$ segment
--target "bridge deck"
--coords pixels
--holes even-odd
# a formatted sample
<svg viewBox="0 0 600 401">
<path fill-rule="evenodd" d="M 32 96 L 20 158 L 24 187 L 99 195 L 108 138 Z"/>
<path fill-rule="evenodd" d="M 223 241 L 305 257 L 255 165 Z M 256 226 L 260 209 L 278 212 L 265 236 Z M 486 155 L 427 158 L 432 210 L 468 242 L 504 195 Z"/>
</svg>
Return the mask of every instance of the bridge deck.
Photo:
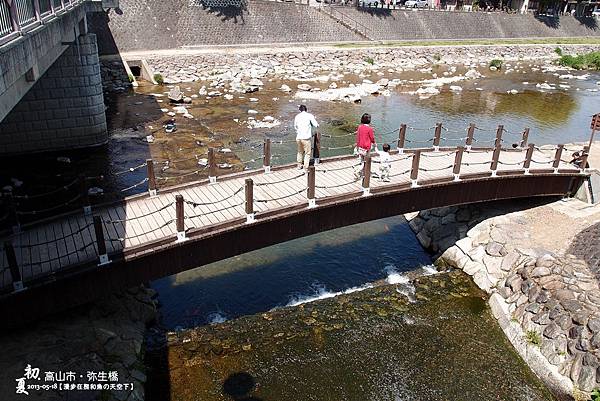
<svg viewBox="0 0 600 401">
<path fill-rule="evenodd" d="M 241 173 L 219 178 L 216 183 L 197 182 L 170 189 L 153 197 L 144 195 L 128 198 L 119 204 L 94 208 L 93 214 L 102 218 L 106 245 L 108 254 L 122 254 L 126 257 L 145 250 L 158 241 L 174 241 L 176 234 L 176 217 L 175 194 L 181 194 L 184 199 L 185 230 L 211 227 L 222 222 L 246 220 L 244 187 L 247 177 L 254 181 L 254 209 L 257 220 L 266 212 L 271 212 L 281 208 L 306 205 L 307 174 L 293 166 L 286 166 L 266 174 L 261 170 Z M 17 263 L 24 283 L 68 268 L 99 260 L 92 217 L 81 214 L 69 215 L 31 227 L 3 241 L 11 241 L 15 250 Z M 356 174 L 361 166 L 356 156 L 321 161 L 316 167 L 315 195 L 317 204 L 327 198 L 339 196 L 360 196 L 363 190 L 361 181 Z M 443 181 L 452 181 L 456 150 L 422 150 L 417 178 L 420 185 Z M 392 154 L 389 183 L 372 177 L 370 187 L 372 192 L 399 191 L 398 186 L 405 183 L 409 189 L 413 153 Z M 489 174 L 493 150 L 467 150 L 463 155 L 460 171 L 463 180 Z M 500 154 L 497 175 L 509 174 L 522 175 L 526 151 L 503 150 Z M 554 149 L 546 151 L 536 148 L 533 154 L 530 170 L 532 174 L 553 172 Z M 0 288 L 11 291 L 12 277 L 8 267 L 7 253 L 3 248 L 0 252 Z M 562 160 L 559 167 L 560 173 L 577 174 L 580 169 Z M 379 171 L 378 156 L 373 156 L 372 173 Z"/>
</svg>

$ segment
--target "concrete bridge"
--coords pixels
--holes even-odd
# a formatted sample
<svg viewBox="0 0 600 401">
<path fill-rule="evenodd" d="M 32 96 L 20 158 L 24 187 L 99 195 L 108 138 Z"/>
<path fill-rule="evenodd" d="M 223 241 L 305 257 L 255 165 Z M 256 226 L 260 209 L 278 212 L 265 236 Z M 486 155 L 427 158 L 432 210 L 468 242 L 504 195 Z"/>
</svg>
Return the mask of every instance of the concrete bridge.
<svg viewBox="0 0 600 401">
<path fill-rule="evenodd" d="M 13 235 L 2 239 L 4 247 L 0 255 L 0 312 L 11 325 L 94 299 L 108 292 L 180 272 L 256 249 L 327 230 L 409 212 L 445 206 L 536 196 L 569 196 L 575 193 L 587 177 L 586 171 L 568 162 L 564 145 L 537 147 L 527 143 L 527 129 L 517 148 L 502 148 L 503 127 L 499 127 L 492 147 L 474 146 L 474 124 L 469 127 L 464 145 L 457 147 L 442 147 L 441 125 L 436 126 L 434 137 L 424 143 L 431 147 L 406 149 L 405 144 L 417 144 L 406 138 L 406 125 L 399 129 L 396 150 L 392 151 L 389 182 L 373 177 L 381 166 L 377 155 L 367 157 L 363 165 L 356 156 L 341 156 L 323 159 L 306 172 L 297 169 L 295 165 L 271 166 L 271 142 L 265 141 L 262 169 L 222 175 L 215 160 L 215 150 L 210 150 L 205 172 L 210 178 L 157 191 L 153 161 L 146 162 L 148 193 L 127 198 L 121 202 L 85 208 L 85 212 L 70 213 L 24 227 Z"/>
<path fill-rule="evenodd" d="M 8 154 L 82 147 L 101 144 L 107 142 L 107 131 L 97 46 L 95 35 L 88 33 L 87 14 L 117 6 L 115 2 L 104 0 L 0 0 L 0 154 Z"/>
</svg>

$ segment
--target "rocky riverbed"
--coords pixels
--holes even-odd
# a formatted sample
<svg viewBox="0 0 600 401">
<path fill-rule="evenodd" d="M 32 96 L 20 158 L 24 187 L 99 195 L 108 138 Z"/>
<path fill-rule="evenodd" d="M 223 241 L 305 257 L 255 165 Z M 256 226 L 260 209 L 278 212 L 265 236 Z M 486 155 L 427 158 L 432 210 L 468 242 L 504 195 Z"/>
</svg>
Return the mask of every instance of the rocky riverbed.
<svg viewBox="0 0 600 401">
<path fill-rule="evenodd" d="M 371 288 L 340 295 L 336 297 L 275 310 L 222 323 L 168 334 L 168 347 L 152 352 L 155 363 L 150 374 L 148 400 L 176 399 L 181 401 L 192 400 L 318 400 L 322 401 L 392 399 L 430 400 L 435 399 L 457 399 L 550 400 L 554 399 L 514 352 L 486 306 L 484 293 L 475 287 L 468 276 L 459 271 L 409 279 L 408 275 L 395 284 L 380 283 Z"/>
<path fill-rule="evenodd" d="M 476 285 L 490 295 L 489 303 L 501 326 L 515 347 L 532 368 L 560 397 L 582 399 L 594 389 L 600 387 L 600 293 L 595 252 L 597 237 L 593 236 L 600 221 L 600 207 L 588 205 L 574 198 L 539 206 L 528 202 L 519 206 L 512 203 L 509 208 L 521 207 L 519 211 L 498 215 L 507 204 L 464 206 L 425 211 L 411 217 L 410 224 L 422 244 L 440 256 L 437 265 L 455 267 L 472 276 Z"/>
<path fill-rule="evenodd" d="M 97 400 L 110 401 L 141 401 L 145 399 L 146 369 L 144 363 L 144 335 L 147 325 L 156 319 L 155 291 L 141 286 L 119 294 L 109 296 L 94 303 L 46 319 L 28 327 L 2 334 L 0 344 L 2 348 L 0 394 L 3 400 L 21 399 L 47 401 L 62 401 L 66 400 L 87 401 Z"/>
</svg>

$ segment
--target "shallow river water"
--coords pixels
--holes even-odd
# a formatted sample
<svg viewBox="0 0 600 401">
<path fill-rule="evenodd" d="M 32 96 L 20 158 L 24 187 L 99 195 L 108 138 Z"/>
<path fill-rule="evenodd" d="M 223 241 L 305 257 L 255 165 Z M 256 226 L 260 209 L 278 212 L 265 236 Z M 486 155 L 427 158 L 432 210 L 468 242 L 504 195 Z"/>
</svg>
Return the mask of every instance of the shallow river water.
<svg viewBox="0 0 600 401">
<path fill-rule="evenodd" d="M 149 371 L 148 398 L 155 400 L 212 400 L 548 400 L 553 398 L 526 367 L 505 338 L 486 305 L 484 296 L 467 277 L 457 272 L 438 274 L 401 216 L 336 230 L 274 246 L 156 281 L 151 285 L 158 290 L 164 331 L 159 331 L 151 338 L 164 337 L 148 355 Z M 205 177 L 202 166 L 208 147 L 232 149 L 218 154 L 218 162 L 227 164 L 219 174 L 261 166 L 261 142 L 267 137 L 282 144 L 273 143 L 274 164 L 293 162 L 295 147 L 291 123 L 301 101 L 278 89 L 284 83 L 294 87 L 298 82 L 266 81 L 263 90 L 231 99 L 196 97 L 186 109 L 193 119 L 177 115 L 178 131 L 169 135 L 161 128 L 171 108 L 164 93 L 169 88 L 144 84 L 131 93 L 115 96 L 109 104 L 110 144 L 95 149 L 7 160 L 0 184 L 15 186 L 16 194 L 48 191 L 71 181 L 76 174 L 105 177 L 92 183 L 105 192 L 96 201 L 108 200 L 146 191 L 144 160 L 154 159 L 160 187 Z M 557 74 L 536 72 L 523 62 L 511 73 L 483 71 L 485 78 L 460 82 L 461 92 L 442 87 L 440 94 L 424 99 L 408 93 L 420 86 L 412 81 L 431 78 L 431 72 L 408 72 L 385 77 L 408 80 L 386 96 L 368 96 L 360 104 L 304 101 L 319 120 L 321 133 L 341 138 L 324 138 L 322 157 L 350 152 L 353 131 L 362 113 L 372 113 L 377 141 L 394 143 L 400 123 L 409 124 L 408 138 L 416 142 L 430 140 L 436 122 L 443 122 L 448 146 L 460 144 L 471 121 L 479 127 L 476 136 L 482 145 L 494 137 L 497 124 L 504 124 L 506 145 L 516 141 L 524 127 L 531 127 L 530 141 L 538 145 L 588 140 L 590 116 L 598 111 L 598 73 L 583 79 L 560 80 Z M 249 128 L 250 118 L 261 120 L 269 115 L 282 123 L 272 129 Z M 187 95 L 197 94 L 202 84 L 182 84 L 182 89 Z M 557 89 L 541 90 L 535 86 L 547 82 Z M 362 78 L 347 75 L 346 82 L 360 82 Z M 40 206 L 33 203 L 19 206 L 30 210 Z M 310 83 L 325 90 L 329 83 Z"/>
</svg>

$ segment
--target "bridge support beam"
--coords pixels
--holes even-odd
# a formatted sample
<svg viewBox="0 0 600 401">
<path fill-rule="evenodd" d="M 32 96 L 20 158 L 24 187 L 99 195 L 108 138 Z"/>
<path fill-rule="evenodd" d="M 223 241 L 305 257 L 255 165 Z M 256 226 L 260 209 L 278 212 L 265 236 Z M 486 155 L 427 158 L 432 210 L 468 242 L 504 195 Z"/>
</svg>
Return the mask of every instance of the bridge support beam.
<svg viewBox="0 0 600 401">
<path fill-rule="evenodd" d="M 0 124 L 0 154 L 14 154 L 80 148 L 100 145 L 106 143 L 108 138 L 105 110 L 96 37 L 93 33 L 78 37 L 37 81 L 22 99 L 6 116 Z"/>
</svg>

